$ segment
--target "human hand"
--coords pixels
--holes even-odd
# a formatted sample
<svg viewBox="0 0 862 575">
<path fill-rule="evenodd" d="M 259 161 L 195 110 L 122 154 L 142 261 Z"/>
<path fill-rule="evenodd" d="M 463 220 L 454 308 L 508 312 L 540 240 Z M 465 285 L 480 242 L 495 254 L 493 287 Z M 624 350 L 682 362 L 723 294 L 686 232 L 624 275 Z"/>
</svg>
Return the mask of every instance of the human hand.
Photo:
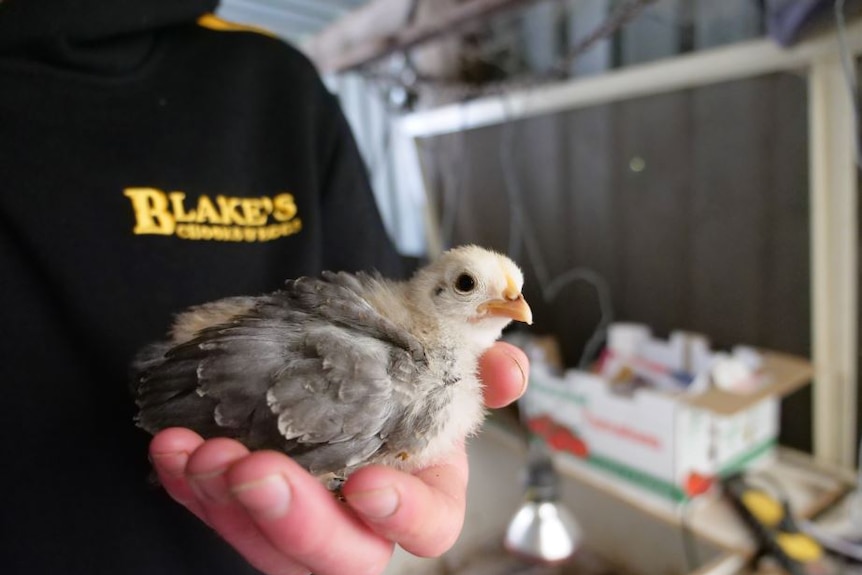
<svg viewBox="0 0 862 575">
<path fill-rule="evenodd" d="M 381 466 L 368 466 L 353 473 L 341 490 L 347 505 L 341 503 L 313 477 L 284 454 L 271 451 L 251 452 L 237 441 L 221 438 L 206 440 L 188 429 L 174 428 L 159 432 L 150 443 L 150 456 L 163 486 L 169 494 L 217 532 L 254 566 L 268 575 L 341 575 L 346 574 L 377 575 L 386 568 L 396 543 L 415 555 L 430 557 L 442 554 L 453 545 L 461 531 L 465 512 L 468 465 L 465 447 L 461 445 L 447 462 L 410 474 Z M 500 341 L 480 358 L 480 374 L 485 386 L 485 404 L 492 408 L 502 407 L 516 400 L 526 389 L 528 361 L 523 351 Z"/>
</svg>

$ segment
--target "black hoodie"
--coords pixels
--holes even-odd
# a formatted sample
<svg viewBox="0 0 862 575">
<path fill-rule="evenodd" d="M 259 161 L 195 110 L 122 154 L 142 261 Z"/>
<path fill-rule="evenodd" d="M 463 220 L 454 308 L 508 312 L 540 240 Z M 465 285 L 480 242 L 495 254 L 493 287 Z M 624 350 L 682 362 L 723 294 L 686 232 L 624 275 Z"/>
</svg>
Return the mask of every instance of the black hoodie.
<svg viewBox="0 0 862 575">
<path fill-rule="evenodd" d="M 399 264 L 379 218 L 358 153 L 337 104 L 302 54 L 267 34 L 236 29 L 208 15 L 216 6 L 211 0 L 1 0 L 0 9 L 0 323 L 0 574 L 238 574 L 252 571 L 228 546 L 147 480 L 146 435 L 135 427 L 126 379 L 129 361 L 138 347 L 163 335 L 173 314 L 186 306 L 229 295 L 260 293 L 277 289 L 286 278 L 332 269 L 376 268 L 391 275 Z"/>
</svg>

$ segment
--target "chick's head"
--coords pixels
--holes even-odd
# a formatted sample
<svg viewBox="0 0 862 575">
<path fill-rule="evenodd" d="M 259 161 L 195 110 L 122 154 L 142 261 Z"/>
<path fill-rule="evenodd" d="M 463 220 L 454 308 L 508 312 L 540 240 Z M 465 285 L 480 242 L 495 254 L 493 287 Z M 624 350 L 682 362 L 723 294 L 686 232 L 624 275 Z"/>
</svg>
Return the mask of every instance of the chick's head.
<svg viewBox="0 0 862 575">
<path fill-rule="evenodd" d="M 447 251 L 417 274 L 411 282 L 417 296 L 430 307 L 430 311 L 453 331 L 453 336 L 462 333 L 472 340 L 484 346 L 489 345 L 500 336 L 503 329 L 513 320 L 532 324 L 532 313 L 521 292 L 524 280 L 522 272 L 514 262 L 504 255 L 475 246 L 464 246 Z"/>
</svg>

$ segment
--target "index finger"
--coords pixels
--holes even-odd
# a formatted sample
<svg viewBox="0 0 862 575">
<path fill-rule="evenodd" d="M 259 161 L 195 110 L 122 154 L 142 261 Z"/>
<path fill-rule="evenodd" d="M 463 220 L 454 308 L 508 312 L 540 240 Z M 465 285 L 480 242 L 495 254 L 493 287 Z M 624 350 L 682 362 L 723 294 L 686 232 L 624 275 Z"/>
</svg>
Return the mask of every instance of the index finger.
<svg viewBox="0 0 862 575">
<path fill-rule="evenodd" d="M 412 554 L 423 557 L 433 557 L 441 555 L 453 545 L 460 534 L 463 524 L 466 505 L 466 489 L 469 473 L 465 448 L 461 444 L 446 461 L 421 470 L 413 474 L 404 473 L 385 466 L 369 466 L 354 472 L 343 488 L 342 492 L 348 503 L 373 530 L 398 544 Z"/>
<path fill-rule="evenodd" d="M 529 371 L 529 361 L 525 353 L 515 346 L 505 342 L 497 342 L 482 355 L 479 361 L 479 374 L 484 386 L 484 396 L 486 405 L 491 408 L 503 407 L 519 399 L 526 390 Z"/>
</svg>

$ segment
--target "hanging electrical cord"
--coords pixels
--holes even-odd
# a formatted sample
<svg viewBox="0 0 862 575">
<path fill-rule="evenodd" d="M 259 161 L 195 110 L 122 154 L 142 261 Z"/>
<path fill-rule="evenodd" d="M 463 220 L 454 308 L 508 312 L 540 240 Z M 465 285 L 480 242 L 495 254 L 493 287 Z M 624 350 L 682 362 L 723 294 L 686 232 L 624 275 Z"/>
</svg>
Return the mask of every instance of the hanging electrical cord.
<svg viewBox="0 0 862 575">
<path fill-rule="evenodd" d="M 454 183 L 450 186 L 443 186 L 443 200 L 441 229 L 443 248 L 447 249 L 452 247 L 457 213 L 456 204 L 464 188 L 470 166 L 467 160 L 466 137 L 464 133 L 467 122 L 466 108 L 459 108 L 461 127 L 456 131 L 458 145 L 453 173 Z"/>
<path fill-rule="evenodd" d="M 543 289 L 545 301 L 553 301 L 564 286 L 578 280 L 583 281 L 594 287 L 599 301 L 600 318 L 593 332 L 584 347 L 578 365 L 578 369 L 587 369 L 592 358 L 597 356 L 605 340 L 608 328 L 613 321 L 613 303 L 609 286 L 603 276 L 589 268 L 577 267 L 567 270 L 555 278 Z"/>
<path fill-rule="evenodd" d="M 851 53 L 848 44 L 846 34 L 846 21 L 844 13 L 845 0 L 835 0 L 834 9 L 837 35 L 843 72 L 853 113 L 854 155 L 857 168 L 862 169 L 862 145 L 860 145 L 860 135 L 858 95 L 858 86 Z"/>
<path fill-rule="evenodd" d="M 551 305 L 565 286 L 577 281 L 584 281 L 594 289 L 597 295 L 600 313 L 599 320 L 583 349 L 578 362 L 578 369 L 586 369 L 599 350 L 606 336 L 608 326 L 612 323 L 614 315 L 612 298 L 608 284 L 598 272 L 584 267 L 573 267 L 552 278 L 538 238 L 526 212 L 526 207 L 515 167 L 514 149 L 515 123 L 511 118 L 510 102 L 504 96 L 503 101 L 504 112 L 503 125 L 504 135 L 501 139 L 500 156 L 501 167 L 510 208 L 509 255 L 519 262 L 521 245 L 526 249 L 527 261 L 531 264 L 541 288 L 542 298 L 546 305 Z"/>
<path fill-rule="evenodd" d="M 504 188 L 508 198 L 509 216 L 508 255 L 516 261 L 520 261 L 524 223 L 524 213 L 519 186 L 519 181 L 515 172 L 514 143 L 515 125 L 509 113 L 508 107 L 509 103 L 505 96 L 501 96 L 504 109 L 504 116 L 501 128 L 502 132 L 499 151 L 501 172 L 503 176 Z M 537 260 L 531 260 L 541 285 L 544 286 L 548 280 L 541 258 Z"/>
</svg>

